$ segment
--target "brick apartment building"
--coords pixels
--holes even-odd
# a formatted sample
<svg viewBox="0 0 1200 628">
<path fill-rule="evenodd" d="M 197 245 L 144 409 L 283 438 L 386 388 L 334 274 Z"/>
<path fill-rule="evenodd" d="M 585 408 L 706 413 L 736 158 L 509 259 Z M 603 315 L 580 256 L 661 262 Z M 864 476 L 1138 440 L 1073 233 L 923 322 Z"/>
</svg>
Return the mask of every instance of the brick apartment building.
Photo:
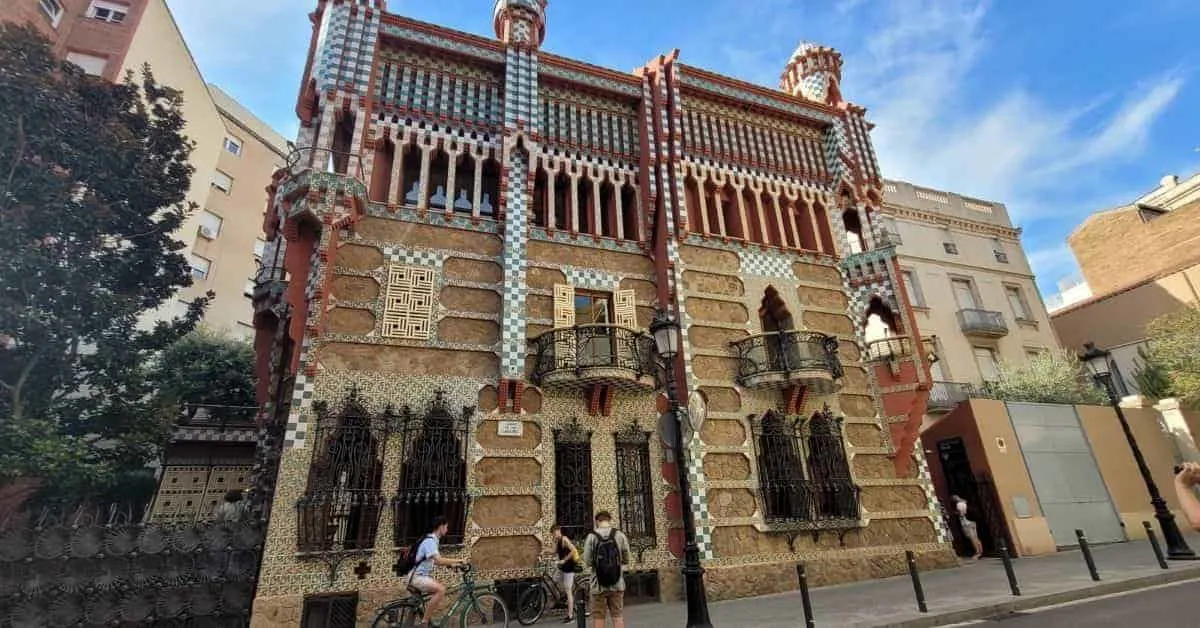
<svg viewBox="0 0 1200 628">
<path fill-rule="evenodd" d="M 693 517 L 710 596 L 719 599 L 791 588 L 795 561 L 806 560 L 817 583 L 901 574 L 907 548 L 929 566 L 952 561 L 920 448 L 913 447 L 928 395 L 928 360 L 890 247 L 875 219 L 884 195 L 863 109 L 844 100 L 840 87 L 841 56 L 832 49 L 804 43 L 786 63 L 780 89 L 767 89 L 685 65 L 673 51 L 628 74 L 586 64 L 540 50 L 548 24 L 545 1 L 498 0 L 492 15 L 495 39 L 456 31 L 390 14 L 383 0 L 319 0 L 297 110 L 301 123 L 299 147 L 276 177 L 265 222 L 266 252 L 254 298 L 264 434 L 261 482 L 272 515 L 254 610 L 254 626 L 292 625 L 335 608 L 352 623 L 403 592 L 391 570 L 399 549 L 420 538 L 434 513 L 451 518 L 444 552 L 468 558 L 500 586 L 530 577 L 556 522 L 576 537 L 589 529 L 594 511 L 610 510 L 636 547 L 629 595 L 632 600 L 679 598 L 683 516 Z M 704 399 L 707 418 L 680 461 L 658 435 L 664 381 L 646 329 L 659 307 L 683 321 L 682 355 L 673 368 L 683 400 Z M 888 324 L 895 350 L 865 358 L 864 323 L 870 315 Z M 693 510 L 683 514 L 676 490 L 676 463 L 687 466 Z"/>
</svg>

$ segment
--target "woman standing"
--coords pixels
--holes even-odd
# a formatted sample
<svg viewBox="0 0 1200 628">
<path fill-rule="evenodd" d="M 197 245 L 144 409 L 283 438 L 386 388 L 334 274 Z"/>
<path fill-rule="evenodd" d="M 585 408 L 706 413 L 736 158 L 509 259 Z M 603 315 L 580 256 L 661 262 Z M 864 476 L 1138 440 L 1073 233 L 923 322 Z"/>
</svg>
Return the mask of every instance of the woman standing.
<svg viewBox="0 0 1200 628">
<path fill-rule="evenodd" d="M 574 584 L 575 574 L 580 570 L 581 566 L 578 552 L 571 540 L 563 535 L 561 526 L 555 525 L 551 529 L 555 544 L 555 550 L 559 572 L 558 581 L 565 592 L 567 605 L 566 616 L 563 623 L 570 623 L 574 621 Z"/>
<path fill-rule="evenodd" d="M 979 538 L 977 523 L 967 518 L 968 506 L 966 500 L 957 495 L 953 495 L 952 498 L 954 502 L 964 536 L 970 541 L 974 552 L 973 559 L 978 560 L 983 557 L 983 551 L 981 542 Z"/>
</svg>

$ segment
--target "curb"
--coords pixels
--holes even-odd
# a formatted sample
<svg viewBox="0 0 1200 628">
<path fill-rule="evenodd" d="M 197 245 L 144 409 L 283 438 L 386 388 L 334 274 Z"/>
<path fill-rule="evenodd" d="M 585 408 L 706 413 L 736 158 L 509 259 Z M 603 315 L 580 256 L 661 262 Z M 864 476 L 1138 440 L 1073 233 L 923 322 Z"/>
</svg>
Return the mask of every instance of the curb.
<svg viewBox="0 0 1200 628">
<path fill-rule="evenodd" d="M 1067 591 L 1031 596 L 1015 597 L 1010 601 L 978 607 L 929 615 L 910 620 L 878 625 L 882 628 L 931 628 L 1010 615 L 1018 612 L 1114 594 L 1134 591 L 1146 588 L 1200 578 L 1200 566 L 1191 568 L 1166 571 L 1162 573 L 1095 585 Z"/>
</svg>

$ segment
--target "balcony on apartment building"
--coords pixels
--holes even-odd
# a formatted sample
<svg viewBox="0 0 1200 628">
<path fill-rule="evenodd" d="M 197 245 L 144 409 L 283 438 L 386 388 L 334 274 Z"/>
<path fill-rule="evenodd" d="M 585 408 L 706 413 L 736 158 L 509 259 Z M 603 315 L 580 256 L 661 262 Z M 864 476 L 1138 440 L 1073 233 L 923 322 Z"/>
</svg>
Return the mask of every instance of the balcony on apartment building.
<svg viewBox="0 0 1200 628">
<path fill-rule="evenodd" d="M 795 384 L 802 384 L 812 390 L 831 392 L 836 388 L 835 380 L 842 378 L 843 371 L 838 354 L 838 338 L 820 333 L 794 330 L 784 330 L 753 335 L 730 343 L 739 360 L 737 380 L 740 385 L 749 388 L 782 388 Z"/>
<path fill-rule="evenodd" d="M 550 389 L 582 388 L 596 384 L 611 385 L 626 389 L 650 390 L 655 387 L 654 340 L 649 334 L 622 326 L 609 324 L 584 324 L 550 330 L 530 340 L 534 350 L 534 361 L 530 378 L 535 384 Z"/>
<path fill-rule="evenodd" d="M 927 412 L 931 414 L 948 412 L 954 409 L 959 403 L 967 400 L 976 395 L 975 389 L 971 384 L 954 382 L 936 381 L 932 384 L 927 404 Z"/>
<path fill-rule="evenodd" d="M 893 360 L 913 356 L 912 342 L 910 336 L 891 336 L 867 342 L 865 356 L 868 361 Z"/>
<path fill-rule="evenodd" d="M 961 331 L 967 335 L 994 338 L 1004 337 L 1009 333 L 1008 327 L 1001 312 L 979 309 L 960 309 L 957 314 Z"/>
</svg>

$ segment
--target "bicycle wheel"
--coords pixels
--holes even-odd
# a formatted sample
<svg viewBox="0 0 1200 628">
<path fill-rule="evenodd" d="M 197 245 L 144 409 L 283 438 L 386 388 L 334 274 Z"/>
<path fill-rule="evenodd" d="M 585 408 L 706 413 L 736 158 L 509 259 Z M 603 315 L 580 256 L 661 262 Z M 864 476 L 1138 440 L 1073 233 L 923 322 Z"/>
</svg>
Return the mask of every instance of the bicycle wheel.
<svg viewBox="0 0 1200 628">
<path fill-rule="evenodd" d="M 412 628 L 418 625 L 421 619 L 421 609 L 411 604 L 403 604 L 388 605 L 378 612 L 371 628 Z"/>
<path fill-rule="evenodd" d="M 461 625 L 465 628 L 469 626 L 484 626 L 498 628 L 507 628 L 509 624 L 509 612 L 506 605 L 500 597 L 492 593 L 480 593 L 474 598 L 473 603 L 464 610 Z"/>
<path fill-rule="evenodd" d="M 517 619 L 520 624 L 526 626 L 532 625 L 538 622 L 544 613 L 546 608 L 547 598 L 546 590 L 543 586 L 539 585 L 528 589 L 520 595 L 518 603 L 517 614 Z"/>
</svg>

